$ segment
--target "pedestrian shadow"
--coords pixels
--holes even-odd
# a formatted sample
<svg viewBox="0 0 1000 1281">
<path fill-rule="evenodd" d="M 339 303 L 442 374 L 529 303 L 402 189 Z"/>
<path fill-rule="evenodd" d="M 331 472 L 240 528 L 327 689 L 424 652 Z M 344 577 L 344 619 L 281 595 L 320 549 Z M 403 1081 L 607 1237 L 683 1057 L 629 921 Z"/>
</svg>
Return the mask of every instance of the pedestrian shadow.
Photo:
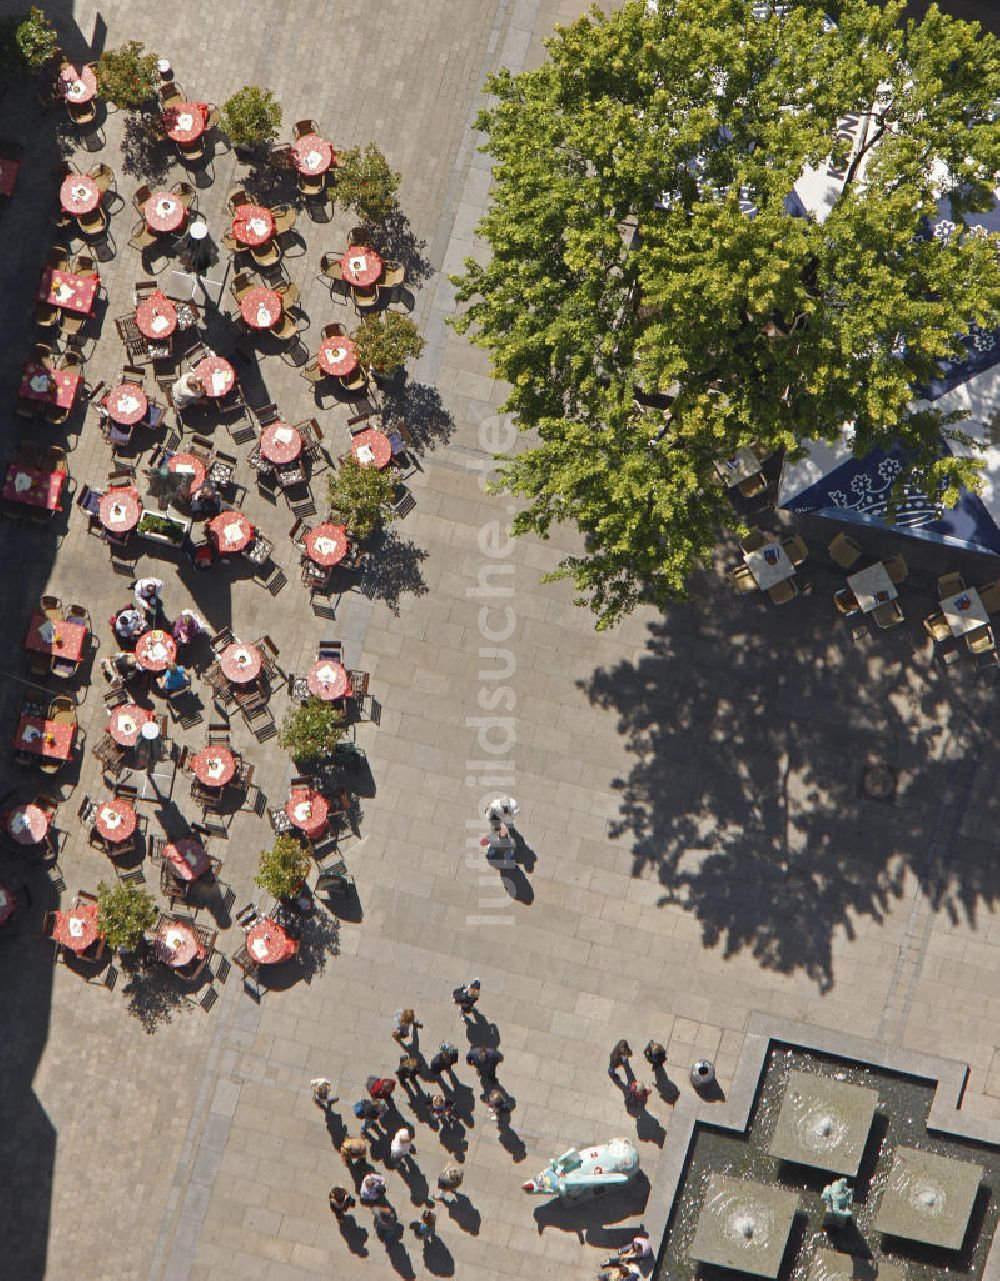
<svg viewBox="0 0 1000 1281">
<path fill-rule="evenodd" d="M 505 1121 L 498 1126 L 498 1135 L 501 1146 L 510 1153 L 514 1163 L 521 1163 L 526 1157 L 526 1148 L 520 1137 L 509 1123 Z"/>
<path fill-rule="evenodd" d="M 393 1268 L 400 1276 L 410 1279 L 415 1278 L 416 1274 L 401 1236 L 398 1233 L 395 1237 L 384 1241 L 387 1257 Z"/>
<path fill-rule="evenodd" d="M 430 1194 L 430 1188 L 427 1180 L 419 1166 L 413 1160 L 402 1163 L 398 1168 L 398 1172 L 409 1189 L 411 1202 L 415 1205 L 423 1205 L 428 1201 Z"/>
<path fill-rule="evenodd" d="M 537 861 L 537 857 L 533 848 L 528 845 L 524 837 L 517 829 L 508 827 L 515 842 L 515 859 L 528 875 L 533 872 Z"/>
<path fill-rule="evenodd" d="M 498 1048 L 500 1043 L 500 1032 L 497 1025 L 489 1021 L 477 1009 L 472 1020 L 466 1020 L 466 1034 L 471 1047 Z"/>
<path fill-rule="evenodd" d="M 459 1122 L 453 1121 L 451 1125 L 439 1127 L 439 1140 L 442 1147 L 448 1152 L 455 1157 L 456 1161 L 463 1162 L 468 1146 L 465 1126 Z"/>
<path fill-rule="evenodd" d="M 666 1135 L 666 1131 L 660 1122 L 644 1108 L 635 1114 L 637 1139 L 642 1142 L 651 1142 L 662 1148 Z"/>
<path fill-rule="evenodd" d="M 474 1116 L 475 1092 L 471 1087 L 456 1079 L 450 1096 L 454 1114 L 462 1124 L 469 1128 L 474 1128 Z"/>
<path fill-rule="evenodd" d="M 426 1270 L 437 1276 L 454 1276 L 455 1268 L 454 1259 L 444 1242 L 439 1237 L 435 1236 L 423 1243 L 423 1260 Z"/>
<path fill-rule="evenodd" d="M 349 1213 L 338 1217 L 338 1226 L 342 1237 L 349 1250 L 358 1257 L 364 1258 L 368 1257 L 369 1252 L 366 1246 L 368 1230 L 364 1227 Z"/>
<path fill-rule="evenodd" d="M 676 1083 L 672 1081 L 662 1067 L 653 1068 L 653 1078 L 655 1086 L 660 1097 L 663 1101 L 671 1105 L 675 1104 L 680 1094 L 679 1088 Z"/>
<path fill-rule="evenodd" d="M 347 1125 L 341 1116 L 331 1108 L 327 1108 L 325 1114 L 325 1125 L 333 1146 L 339 1150 L 340 1146 L 344 1139 L 348 1137 L 348 1129 Z"/>
<path fill-rule="evenodd" d="M 478 1235 L 481 1227 L 481 1214 L 465 1193 L 457 1192 L 453 1199 L 444 1203 L 448 1211 L 449 1216 L 462 1231 L 474 1236 Z"/>
</svg>

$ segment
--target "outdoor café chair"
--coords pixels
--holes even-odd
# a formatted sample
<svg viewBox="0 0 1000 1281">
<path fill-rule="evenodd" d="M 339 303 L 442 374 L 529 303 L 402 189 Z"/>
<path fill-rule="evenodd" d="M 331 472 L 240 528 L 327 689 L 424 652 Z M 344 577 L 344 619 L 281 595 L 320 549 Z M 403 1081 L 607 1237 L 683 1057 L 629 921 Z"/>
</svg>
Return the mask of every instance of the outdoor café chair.
<svg viewBox="0 0 1000 1281">
<path fill-rule="evenodd" d="M 1000 580 L 983 585 L 978 589 L 981 601 L 987 612 L 990 613 L 1000 610 Z"/>
<path fill-rule="evenodd" d="M 799 595 L 799 587 L 793 578 L 787 578 L 778 582 L 768 589 L 768 594 L 772 602 L 777 605 L 787 603 Z"/>
<path fill-rule="evenodd" d="M 749 529 L 746 535 L 741 541 L 741 547 L 744 552 L 750 552 L 761 549 L 768 541 L 768 536 L 761 530 L 755 526 Z"/>
<path fill-rule="evenodd" d="M 892 582 L 897 585 L 903 582 L 907 576 L 908 572 L 908 567 L 905 559 L 902 555 L 897 553 L 884 561 L 884 566 Z"/>
<path fill-rule="evenodd" d="M 838 533 L 829 544 L 828 551 L 834 562 L 841 568 L 845 570 L 850 570 L 862 556 L 863 552 L 861 547 L 845 533 Z"/>
<path fill-rule="evenodd" d="M 847 618 L 856 616 L 860 612 L 860 605 L 853 591 L 846 587 L 835 592 L 833 597 L 838 613 Z"/>
<path fill-rule="evenodd" d="M 938 577 L 937 586 L 939 599 L 945 600 L 962 592 L 966 586 L 961 573 L 954 572 Z"/>
<path fill-rule="evenodd" d="M 730 569 L 729 573 L 737 590 L 743 594 L 750 594 L 757 590 L 757 584 L 748 566 L 744 564 L 738 564 Z"/>
<path fill-rule="evenodd" d="M 948 640 L 951 636 L 951 630 L 945 615 L 940 611 L 936 611 L 923 618 L 923 625 L 928 634 L 935 643 Z"/>
<path fill-rule="evenodd" d="M 974 654 L 983 654 L 995 649 L 995 641 L 993 632 L 989 625 L 983 625 L 966 634 L 966 639 L 970 652 Z"/>
<path fill-rule="evenodd" d="M 904 614 L 897 601 L 892 600 L 879 605 L 873 612 L 873 617 L 876 624 L 880 629 L 888 629 L 904 622 Z"/>
</svg>

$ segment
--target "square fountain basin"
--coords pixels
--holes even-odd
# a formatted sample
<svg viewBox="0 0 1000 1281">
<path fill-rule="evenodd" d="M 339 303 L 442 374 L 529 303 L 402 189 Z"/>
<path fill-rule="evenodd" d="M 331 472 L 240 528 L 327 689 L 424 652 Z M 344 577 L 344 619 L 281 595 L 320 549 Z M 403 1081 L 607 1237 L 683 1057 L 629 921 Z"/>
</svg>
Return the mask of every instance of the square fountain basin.
<svg viewBox="0 0 1000 1281">
<path fill-rule="evenodd" d="M 882 1259 L 877 1262 L 871 1259 L 826 1249 L 818 1249 L 808 1273 L 808 1281 L 908 1281 L 905 1266 Z"/>
<path fill-rule="evenodd" d="M 700 1211 L 690 1254 L 697 1261 L 762 1277 L 777 1278 L 780 1269 L 787 1241 L 798 1206 L 798 1195 L 785 1189 L 713 1173 L 709 1179 Z"/>
<path fill-rule="evenodd" d="M 862 1160 L 879 1097 L 876 1090 L 836 1080 L 826 1076 L 794 1070 L 789 1073 L 783 1099 L 769 1148 L 770 1154 L 781 1159 L 854 1177 Z M 829 1134 L 824 1133 L 824 1127 L 829 1127 Z"/>
<path fill-rule="evenodd" d="M 983 1174 L 983 1168 L 977 1164 L 908 1147 L 899 1147 L 895 1154 L 875 1219 L 875 1227 L 884 1233 L 942 1248 L 956 1250 L 962 1245 Z"/>
</svg>

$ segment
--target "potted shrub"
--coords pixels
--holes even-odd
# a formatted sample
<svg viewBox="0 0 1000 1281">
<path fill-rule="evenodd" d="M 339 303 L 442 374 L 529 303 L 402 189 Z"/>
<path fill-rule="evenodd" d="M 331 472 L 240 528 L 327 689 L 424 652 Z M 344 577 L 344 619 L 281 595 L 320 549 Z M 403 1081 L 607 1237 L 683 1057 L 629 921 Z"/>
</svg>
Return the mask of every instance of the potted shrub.
<svg viewBox="0 0 1000 1281">
<path fill-rule="evenodd" d="M 53 57 L 59 47 L 56 33 L 51 23 L 41 9 L 32 5 L 27 14 L 18 22 L 14 34 L 14 39 L 21 61 L 29 70 L 39 70 Z"/>
<path fill-rule="evenodd" d="M 149 892 L 135 885 L 120 882 L 111 888 L 102 882 L 98 887 L 98 928 L 105 935 L 108 946 L 115 950 L 133 951 L 146 933 L 155 925 L 158 915 L 155 903 Z"/>
<path fill-rule="evenodd" d="M 220 127 L 238 152 L 251 153 L 274 141 L 279 132 L 282 116 L 281 109 L 271 90 L 253 86 L 244 86 L 238 90 L 223 104 L 220 115 Z"/>
<path fill-rule="evenodd" d="M 295 897 L 303 887 L 311 865 L 310 857 L 296 838 L 287 834 L 277 836 L 271 849 L 261 852 L 258 872 L 255 878 L 255 883 L 279 901 L 286 901 Z"/>
<path fill-rule="evenodd" d="M 306 702 L 289 710 L 279 732 L 279 743 L 288 751 L 296 765 L 305 765 L 330 758 L 343 735 L 344 713 L 329 702 L 311 696 Z"/>
<path fill-rule="evenodd" d="M 396 194 L 401 174 L 392 171 L 383 153 L 372 143 L 363 149 L 353 148 L 337 154 L 336 192 L 342 202 L 354 208 L 363 221 L 376 224 L 384 222 L 397 208 Z"/>
<path fill-rule="evenodd" d="M 191 528 L 192 520 L 181 515 L 157 513 L 144 510 L 136 529 L 139 535 L 150 541 L 163 543 L 175 547 L 181 547 Z"/>
<path fill-rule="evenodd" d="M 363 542 L 373 534 L 378 526 L 393 520 L 394 513 L 389 506 L 395 494 L 395 479 L 386 471 L 382 471 L 373 466 L 364 466 L 352 455 L 347 455 L 329 479 L 328 490 L 330 505 L 355 540 Z"/>
<path fill-rule="evenodd" d="M 365 316 L 353 336 L 356 343 L 359 362 L 378 376 L 386 378 L 396 373 L 407 359 L 419 357 L 424 347 L 425 343 L 413 321 L 407 316 L 397 312 L 371 313 Z"/>
<path fill-rule="evenodd" d="M 145 47 L 141 41 L 129 41 L 118 49 L 106 50 L 97 60 L 96 73 L 99 91 L 107 101 L 123 109 L 138 109 L 147 104 L 157 91 L 160 83 L 157 53 L 143 51 Z"/>
</svg>

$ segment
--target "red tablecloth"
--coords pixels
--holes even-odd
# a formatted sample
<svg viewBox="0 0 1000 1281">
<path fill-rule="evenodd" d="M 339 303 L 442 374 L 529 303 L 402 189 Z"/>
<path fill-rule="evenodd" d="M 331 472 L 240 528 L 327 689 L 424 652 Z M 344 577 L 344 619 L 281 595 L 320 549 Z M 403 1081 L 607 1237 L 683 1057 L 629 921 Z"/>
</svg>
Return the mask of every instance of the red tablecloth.
<svg viewBox="0 0 1000 1281">
<path fill-rule="evenodd" d="M 71 754 L 77 724 L 50 721 L 33 715 L 21 714 L 14 737 L 15 746 L 17 750 L 52 759 L 68 760 Z"/>
<path fill-rule="evenodd" d="M 200 841 L 192 837 L 186 837 L 165 846 L 163 852 L 163 859 L 170 864 L 178 877 L 186 881 L 193 881 L 211 871 L 211 863 L 208 854 Z"/>
<path fill-rule="evenodd" d="M 244 549 L 255 536 L 255 527 L 242 511 L 233 510 L 220 513 L 209 522 L 208 529 L 220 553 L 237 553 Z"/>
<path fill-rule="evenodd" d="M 69 622 L 63 619 L 55 620 L 50 619 L 40 612 L 34 612 L 22 645 L 26 649 L 55 656 L 76 662 L 80 662 L 88 632 L 86 626 L 81 623 Z"/>
<path fill-rule="evenodd" d="M 253 926 L 246 936 L 246 947 L 251 958 L 258 964 L 266 965 L 279 963 L 292 957 L 298 951 L 298 942 L 288 936 L 282 927 L 272 919 L 266 918 Z"/>
<path fill-rule="evenodd" d="M 149 295 L 137 306 L 135 316 L 137 327 L 146 337 L 156 340 L 164 339 L 173 333 L 177 326 L 177 314 L 175 304 L 158 290 Z"/>
<path fill-rule="evenodd" d="M 254 646 L 235 643 L 228 646 L 219 657 L 219 665 L 224 675 L 232 684 L 249 684 L 257 678 L 261 670 L 263 659 L 261 652 Z"/>
<path fill-rule="evenodd" d="M 390 463 L 392 455 L 392 448 L 388 437 L 378 429 L 370 428 L 357 434 L 352 440 L 351 448 L 358 462 L 364 466 L 374 466 L 380 470 Z"/>
<path fill-rule="evenodd" d="M 283 422 L 275 422 L 263 430 L 261 438 L 260 452 L 263 457 L 278 465 L 286 465 L 293 462 L 300 456 L 303 446 L 301 434 L 293 427 Z"/>
<path fill-rule="evenodd" d="M 122 383 L 112 388 L 104 399 L 109 416 L 121 426 L 130 426 L 140 421 L 146 414 L 148 407 L 148 400 L 142 388 L 133 383 Z"/>
<path fill-rule="evenodd" d="M 163 111 L 164 126 L 168 136 L 177 143 L 194 142 L 205 130 L 207 118 L 205 104 L 190 102 L 173 103 Z"/>
<path fill-rule="evenodd" d="M 74 216 L 83 215 L 96 209 L 100 201 L 100 190 L 96 181 L 88 176 L 81 174 L 73 174 L 65 178 L 60 187 L 60 202 L 63 211 Z"/>
<path fill-rule="evenodd" d="M 218 788 L 223 787 L 232 780 L 235 775 L 237 766 L 236 757 L 231 750 L 222 745 L 214 744 L 203 749 L 190 758 L 190 767 L 195 776 L 203 785 Z"/>
<path fill-rule="evenodd" d="M 28 846 L 41 842 L 45 837 L 49 824 L 48 814 L 40 806 L 29 803 L 12 808 L 6 815 L 6 826 L 9 833 L 17 844 Z"/>
<path fill-rule="evenodd" d="M 232 232 L 237 241 L 248 246 L 258 247 L 267 243 L 274 236 L 275 226 L 274 216 L 270 210 L 260 205 L 244 204 L 236 207 L 233 214 Z"/>
<path fill-rule="evenodd" d="M 138 638 L 135 649 L 136 659 L 145 670 L 157 672 L 163 671 L 176 660 L 176 642 L 169 633 L 161 629 L 151 629 Z"/>
<path fill-rule="evenodd" d="M 333 701 L 349 696 L 352 692 L 347 671 L 340 663 L 328 658 L 323 658 L 313 664 L 306 680 L 311 693 L 326 701 Z"/>
<path fill-rule="evenodd" d="M 114 741 L 125 747 L 132 747 L 136 745 L 143 725 L 152 720 L 152 713 L 143 707 L 131 703 L 118 706 L 111 711 L 108 727 L 108 732 Z"/>
<path fill-rule="evenodd" d="M 349 283 L 361 287 L 370 287 L 380 278 L 383 268 L 382 258 L 371 247 L 351 245 L 341 259 L 341 265 L 344 279 Z"/>
<path fill-rule="evenodd" d="M 344 377 L 355 371 L 358 365 L 356 345 L 354 341 L 344 336 L 332 336 L 321 341 L 317 356 L 318 365 L 324 372 L 333 376 Z"/>
<path fill-rule="evenodd" d="M 66 478 L 66 473 L 41 471 L 12 462 L 8 468 L 2 492 L 3 499 L 29 506 L 46 508 L 51 511 L 61 510 L 60 497 Z"/>
<path fill-rule="evenodd" d="M 345 526 L 324 522 L 307 531 L 303 540 L 307 556 L 317 564 L 324 567 L 332 567 L 343 559 L 348 549 L 347 531 Z"/>
<path fill-rule="evenodd" d="M 217 355 L 212 355 L 202 360 L 194 367 L 193 372 L 205 388 L 205 396 L 212 398 L 222 398 L 231 391 L 235 383 L 235 370 L 227 360 Z"/>
<path fill-rule="evenodd" d="M 316 176 L 328 170 L 335 159 L 331 144 L 317 134 L 308 134 L 301 137 L 291 144 L 292 161 L 296 169 L 309 176 Z"/>
<path fill-rule="evenodd" d="M 185 453 L 177 453 L 170 458 L 167 465 L 169 471 L 190 474 L 191 478 L 190 491 L 193 493 L 204 485 L 207 475 L 206 465 L 196 455 Z"/>
<path fill-rule="evenodd" d="M 0 157 L 0 195 L 11 196 L 14 191 L 21 161 L 14 159 Z"/>
<path fill-rule="evenodd" d="M 175 920 L 169 920 L 162 924 L 154 937 L 153 944 L 157 959 L 173 968 L 178 968 L 188 964 L 197 957 L 204 955 L 205 950 L 191 926 Z"/>
<path fill-rule="evenodd" d="M 82 375 L 70 370 L 51 370 L 37 362 L 29 361 L 23 366 L 21 382 L 17 392 L 20 396 L 56 405 L 60 408 L 68 409 L 72 407 Z M 41 380 L 47 374 L 49 382 L 43 386 Z"/>
<path fill-rule="evenodd" d="M 62 309 L 82 314 L 90 314 L 100 281 L 99 274 L 83 276 L 62 270 L 47 268 L 43 271 L 37 297 L 41 300 Z"/>
<path fill-rule="evenodd" d="M 285 813 L 293 825 L 299 829 L 309 838 L 317 838 L 326 830 L 329 810 L 329 804 L 321 794 L 307 788 L 297 788 L 292 790 L 285 807 Z"/>
<path fill-rule="evenodd" d="M 80 953 L 88 949 L 99 937 L 98 924 L 98 905 L 94 903 L 84 903 L 66 912 L 56 912 L 52 933 L 53 939 L 74 952 Z"/>
<path fill-rule="evenodd" d="M 243 319 L 249 327 L 260 330 L 271 328 L 282 318 L 282 298 L 276 291 L 263 286 L 259 286 L 249 290 L 240 300 L 240 308 Z"/>
<path fill-rule="evenodd" d="M 167 190 L 158 190 L 153 192 L 143 205 L 144 218 L 149 229 L 154 232 L 165 233 L 177 231 L 184 223 L 187 211 L 184 204 L 177 195 Z"/>
<path fill-rule="evenodd" d="M 65 67 L 60 73 L 59 80 L 59 88 L 62 95 L 66 100 L 77 104 L 81 104 L 92 100 L 97 91 L 97 81 L 95 72 L 92 67 L 84 65 L 80 68 L 69 66 Z"/>
<path fill-rule="evenodd" d="M 120 798 L 112 798 L 98 803 L 94 826 L 100 835 L 113 844 L 120 844 L 127 840 L 134 834 L 137 824 L 137 816 L 133 807 L 126 801 Z"/>
<path fill-rule="evenodd" d="M 99 520 L 104 527 L 116 533 L 124 533 L 135 528 L 139 521 L 142 513 L 142 503 L 137 489 L 132 486 L 118 486 L 110 489 L 100 498 L 99 509 Z"/>
</svg>

